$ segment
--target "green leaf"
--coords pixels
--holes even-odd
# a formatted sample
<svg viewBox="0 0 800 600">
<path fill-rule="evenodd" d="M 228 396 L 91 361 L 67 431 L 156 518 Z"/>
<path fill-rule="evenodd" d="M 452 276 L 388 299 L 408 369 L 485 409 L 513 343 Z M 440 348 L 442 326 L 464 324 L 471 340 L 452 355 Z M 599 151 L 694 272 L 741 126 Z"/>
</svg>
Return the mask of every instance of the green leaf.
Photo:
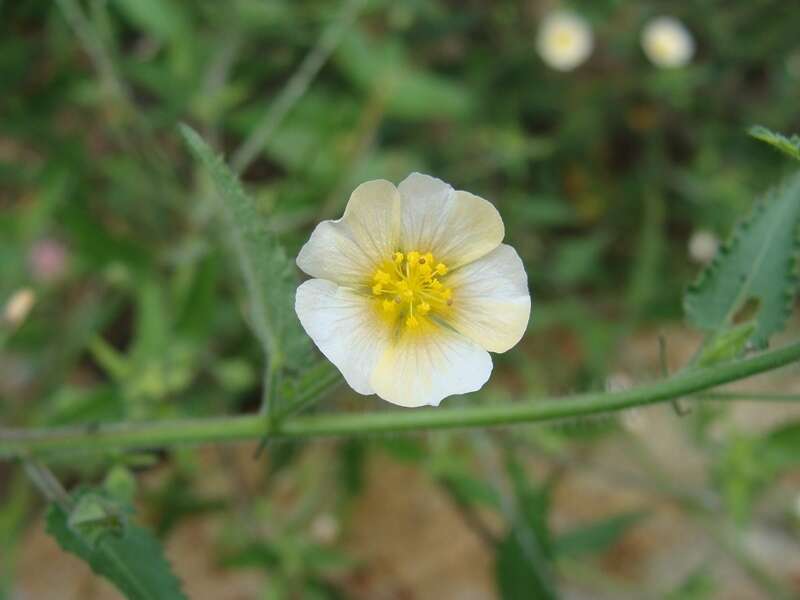
<svg viewBox="0 0 800 600">
<path fill-rule="evenodd" d="M 180 3 L 169 0 L 115 0 L 115 4 L 129 21 L 143 30 L 157 38 L 166 40 L 177 37 L 190 29 L 187 15 L 183 11 Z"/>
<path fill-rule="evenodd" d="M 84 560 L 96 574 L 104 577 L 116 586 L 128 600 L 186 600 L 179 582 L 172 572 L 159 542 L 146 530 L 130 522 L 119 537 L 98 534 L 101 521 L 89 518 L 91 513 L 98 517 L 107 507 L 100 507 L 97 503 L 98 496 L 90 492 L 78 498 L 76 509 L 84 512 L 68 514 L 57 505 L 52 505 L 47 512 L 47 532 L 57 540 L 62 549 Z M 84 535 L 87 523 L 91 523 L 94 530 L 90 539 Z M 88 498 L 87 502 L 81 510 L 82 498 Z"/>
<path fill-rule="evenodd" d="M 280 417 L 288 416 L 302 411 L 312 406 L 343 382 L 341 374 L 329 361 L 323 360 L 313 364 L 291 380 L 284 383 L 281 390 L 283 401 L 279 413 Z"/>
<path fill-rule="evenodd" d="M 70 529 L 79 535 L 89 544 L 92 549 L 96 549 L 107 535 L 120 539 L 124 534 L 127 524 L 125 516 L 115 503 L 98 494 L 90 493 L 84 493 L 78 499 L 68 518 L 68 524 Z"/>
<path fill-rule="evenodd" d="M 766 468 L 772 472 L 780 472 L 784 470 L 797 467 L 800 463 L 800 422 L 790 422 L 772 430 L 761 439 L 758 448 L 758 455 Z"/>
<path fill-rule="evenodd" d="M 705 346 L 697 362 L 698 366 L 705 367 L 710 366 L 731 360 L 739 356 L 743 351 L 747 342 L 752 336 L 756 328 L 756 322 L 750 321 L 720 332 L 714 336 L 712 340 Z"/>
<path fill-rule="evenodd" d="M 665 596 L 664 600 L 708 600 L 714 596 L 716 586 L 708 568 L 702 567 L 689 575 L 680 585 Z"/>
<path fill-rule="evenodd" d="M 749 306 L 757 306 L 758 310 L 753 320 L 756 326 L 750 340 L 758 348 L 765 347 L 770 336 L 783 328 L 790 313 L 797 287 L 796 262 L 798 247 L 798 226 L 800 222 L 800 175 L 795 175 L 769 193 L 766 199 L 755 206 L 748 218 L 737 226 L 731 237 L 711 264 L 687 290 L 684 299 L 684 307 L 689 320 L 693 325 L 711 332 L 718 332 L 733 325 L 738 314 Z"/>
<path fill-rule="evenodd" d="M 342 41 L 336 53 L 336 61 L 348 77 L 357 85 L 370 94 L 380 94 L 388 113 L 398 117 L 413 119 L 440 117 L 455 119 L 467 116 L 471 110 L 471 99 L 466 89 L 448 80 L 419 69 L 411 63 L 402 45 L 393 40 L 377 42 L 358 30 L 354 28 Z"/>
<path fill-rule="evenodd" d="M 629 529 L 640 521 L 647 513 L 643 511 L 630 511 L 592 522 L 587 525 L 583 525 L 557 537 L 554 541 L 554 551 L 556 555 L 574 558 L 581 557 L 588 554 L 597 554 L 606 550 L 620 539 Z"/>
<path fill-rule="evenodd" d="M 283 366 L 298 368 L 305 364 L 309 348 L 308 339 L 302 330 L 293 310 L 294 295 L 297 284 L 294 267 L 274 234 L 267 229 L 262 215 L 251 198 L 245 193 L 236 177 L 195 131 L 183 124 L 180 129 L 189 147 L 211 176 L 222 202 L 223 211 L 230 226 L 233 244 L 245 281 L 250 301 L 250 315 L 253 328 L 273 366 Z"/>
<path fill-rule="evenodd" d="M 481 479 L 473 477 L 467 473 L 453 471 L 446 473 L 440 478 L 441 482 L 456 499 L 460 503 L 467 506 L 480 505 L 491 507 L 497 509 L 500 505 L 500 501 L 494 488 L 488 483 Z"/>
<path fill-rule="evenodd" d="M 558 597 L 550 562 L 553 556 L 551 536 L 548 525 L 548 518 L 550 506 L 550 490 L 546 487 L 533 487 L 527 481 L 525 472 L 513 457 L 509 457 L 506 467 L 513 486 L 518 513 L 513 519 L 512 526 L 505 538 L 498 547 L 495 559 L 495 576 L 502 600 L 550 600 Z"/>
<path fill-rule="evenodd" d="M 112 498 L 120 502 L 131 505 L 135 497 L 137 485 L 136 478 L 128 467 L 121 464 L 112 467 L 106 476 L 103 485 L 105 492 Z"/>
<path fill-rule="evenodd" d="M 524 546 L 517 534 L 512 530 L 500 544 L 497 550 L 495 566 L 495 574 L 496 580 L 502 600 L 551 600 L 557 597 L 551 586 L 549 574 L 538 567 L 545 562 L 540 560 L 531 560 L 528 549 Z"/>
<path fill-rule="evenodd" d="M 768 144 L 791 157 L 800 161 L 800 136 L 794 134 L 789 138 L 779 133 L 774 132 L 760 125 L 756 125 L 751 127 L 748 131 L 749 135 Z"/>
</svg>

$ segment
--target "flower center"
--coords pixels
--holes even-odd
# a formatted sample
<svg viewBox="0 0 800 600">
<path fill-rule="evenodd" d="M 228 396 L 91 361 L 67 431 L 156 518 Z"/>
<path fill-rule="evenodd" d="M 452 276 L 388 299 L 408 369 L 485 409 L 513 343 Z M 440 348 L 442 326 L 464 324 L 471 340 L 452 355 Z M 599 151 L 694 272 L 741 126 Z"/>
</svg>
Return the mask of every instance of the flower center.
<svg viewBox="0 0 800 600">
<path fill-rule="evenodd" d="M 375 272 L 373 278 L 372 293 L 381 303 L 381 311 L 392 319 L 401 318 L 407 327 L 416 328 L 430 313 L 443 312 L 452 304 L 452 290 L 441 283 L 440 278 L 448 273 L 448 268 L 444 263 L 435 261 L 433 254 L 429 252 L 424 254 L 416 251 L 406 253 L 395 252 L 391 259 L 384 262 Z"/>
</svg>

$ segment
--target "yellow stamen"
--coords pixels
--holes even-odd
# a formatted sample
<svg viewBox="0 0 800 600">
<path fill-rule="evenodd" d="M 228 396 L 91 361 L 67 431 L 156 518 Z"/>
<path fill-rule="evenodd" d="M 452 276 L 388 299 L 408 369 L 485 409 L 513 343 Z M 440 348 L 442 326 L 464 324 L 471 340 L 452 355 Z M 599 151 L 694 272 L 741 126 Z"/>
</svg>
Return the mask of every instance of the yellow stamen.
<svg viewBox="0 0 800 600">
<path fill-rule="evenodd" d="M 409 328 L 420 327 L 432 317 L 442 317 L 446 314 L 453 302 L 453 294 L 451 289 L 442 283 L 439 278 L 448 274 L 448 267 L 442 262 L 437 263 L 432 252 L 421 252 L 413 250 L 406 253 L 395 251 L 388 260 L 378 266 L 373 275 L 372 293 L 376 296 L 382 296 L 380 308 L 383 314 L 393 322 L 399 318 Z"/>
</svg>

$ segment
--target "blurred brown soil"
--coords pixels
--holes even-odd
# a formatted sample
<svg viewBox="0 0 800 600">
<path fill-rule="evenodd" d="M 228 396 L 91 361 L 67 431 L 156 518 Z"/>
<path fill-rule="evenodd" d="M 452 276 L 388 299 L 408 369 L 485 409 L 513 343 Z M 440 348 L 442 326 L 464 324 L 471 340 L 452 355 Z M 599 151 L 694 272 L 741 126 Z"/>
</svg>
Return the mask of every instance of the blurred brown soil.
<svg viewBox="0 0 800 600">
<path fill-rule="evenodd" d="M 590 447 L 590 453 L 569 463 L 555 490 L 552 526 L 559 532 L 591 520 L 632 510 L 647 510 L 648 516 L 599 559 L 578 563 L 562 586 L 565 599 L 642 599 L 642 589 L 651 589 L 655 599 L 702 565 L 711 565 L 719 600 L 759 600 L 766 597 L 710 536 L 705 525 L 687 516 L 669 496 L 655 488 L 640 462 L 631 455 L 631 438 L 644 445 L 672 488 L 689 492 L 702 500 L 707 478 L 705 458 L 691 444 L 678 417 L 668 405 L 630 411 L 620 418 L 629 436 L 609 436 Z M 494 600 L 492 553 L 480 536 L 467 524 L 452 502 L 426 474 L 383 455 L 370 456 L 364 491 L 357 499 L 338 543 L 358 565 L 337 583 L 347 596 L 359 600 Z M 215 561 L 214 553 L 224 521 L 215 514 L 183 520 L 169 537 L 167 551 L 193 600 L 247 600 L 261 598 L 268 580 L 257 570 L 225 571 Z M 92 575 L 84 564 L 59 550 L 43 532 L 41 518 L 27 536 L 19 557 L 15 600 L 100 600 L 120 598 L 110 586 Z M 788 477 L 771 491 L 744 541 L 749 553 L 766 569 L 784 581 L 793 581 L 800 596 L 800 548 L 770 516 L 793 504 L 800 491 L 800 476 Z M 235 493 L 233 480 L 223 471 L 233 461 L 245 487 L 257 486 L 261 471 L 253 462 L 251 445 L 226 450 L 222 461 L 218 451 L 203 450 L 209 469 L 204 485 L 220 493 Z M 658 361 L 657 332 L 638 334 L 625 348 L 616 369 L 635 384 L 656 378 Z M 740 428 L 762 430 L 800 413 L 797 405 L 738 402 L 731 416 Z M 740 391 L 800 392 L 796 367 L 756 378 L 731 388 Z M 670 365 L 682 365 L 696 347 L 697 337 L 678 328 L 667 331 Z M 325 461 L 329 447 L 313 444 L 308 459 Z M 540 456 L 530 456 L 532 468 L 551 468 L 552 462 Z M 483 514 L 491 530 L 501 534 L 499 516 Z"/>
</svg>

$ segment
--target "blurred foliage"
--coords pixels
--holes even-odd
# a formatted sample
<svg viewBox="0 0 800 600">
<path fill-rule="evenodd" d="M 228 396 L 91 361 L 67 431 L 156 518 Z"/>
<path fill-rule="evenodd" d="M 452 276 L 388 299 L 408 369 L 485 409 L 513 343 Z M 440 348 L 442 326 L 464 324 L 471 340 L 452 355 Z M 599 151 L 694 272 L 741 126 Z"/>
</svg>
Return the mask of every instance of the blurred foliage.
<svg viewBox="0 0 800 600">
<path fill-rule="evenodd" d="M 800 5 L 772 0 L 745 3 L 577 0 L 568 6 L 588 18 L 596 37 L 590 62 L 567 74 L 549 70 L 534 51 L 537 27 L 550 5 L 538 2 L 398 3 L 370 0 L 323 68 L 241 175 L 252 202 L 245 209 L 261 243 L 282 244 L 293 257 L 315 222 L 340 215 L 351 189 L 368 178 L 400 180 L 411 170 L 427 172 L 492 200 L 505 218 L 508 238 L 524 259 L 535 297 L 530 334 L 519 351 L 496 357 L 498 374 L 483 396 L 489 402 L 541 395 L 544 391 L 600 388 L 632 331 L 681 320 L 684 285 L 696 272 L 686 248 L 692 232 L 703 229 L 724 237 L 749 210 L 793 236 L 798 205 L 785 193 L 781 213 L 754 208 L 754 197 L 785 177 L 793 162 L 744 134 L 756 122 L 769 127 L 751 133 L 791 154 L 797 152 Z M 228 414 L 257 410 L 262 398 L 262 344 L 249 330 L 255 309 L 269 313 L 273 305 L 253 306 L 226 249 L 231 233 L 208 178 L 184 146 L 177 125 L 187 123 L 214 147 L 202 157 L 218 169 L 211 152 L 231 155 L 244 144 L 324 30 L 339 17 L 340 5 L 319 0 L 277 1 L 62 0 L 0 4 L 0 304 L 23 287 L 37 295 L 30 317 L 13 329 L 0 323 L 0 423 L 12 427 Z M 499 474 L 507 490 L 480 467 L 484 448 L 449 437 L 347 441 L 336 446 L 335 469 L 306 463 L 303 442 L 269 444 L 262 473 L 270 482 L 290 476 L 300 490 L 291 518 L 284 518 L 268 484 L 224 500 L 203 488 L 205 464 L 188 451 L 111 458 L 111 471 L 89 461 L 64 468 L 65 478 L 101 481 L 121 505 L 137 499 L 160 537 L 191 516 L 225 513 L 228 524 L 213 550 L 226 568 L 261 568 L 275 585 L 264 597 L 337 598 L 342 594 L 335 575 L 355 569 L 343 550 L 308 533 L 316 515 L 333 513 L 343 523 L 363 489 L 370 455 L 386 454 L 427 474 L 468 514 L 492 511 L 506 524 L 495 538 L 497 586 L 505 598 L 554 597 L 560 578 L 575 574 L 573 563 L 601 555 L 648 518 L 649 506 L 557 532 L 552 529 L 551 481 L 527 464 L 543 457 L 581 458 L 619 428 L 613 421 L 534 430 L 509 450 Z M 708 488 L 720 498 L 721 513 L 703 517 L 746 528 L 782 477 L 798 468 L 800 431 L 791 423 L 763 434 L 739 430 L 724 408 L 703 405 L 685 421 L 692 440 L 708 459 Z M 660 70 L 645 61 L 638 39 L 644 21 L 666 11 L 683 20 L 697 41 L 698 53 L 686 69 Z M 36 505 L 26 482 L 2 468 L 0 475 L 0 557 L 13 556 Z M 335 379 L 328 365 L 305 360 L 301 349 L 291 366 L 303 376 L 274 382 L 285 412 L 300 410 Z M 723 311 L 732 327 L 709 343 L 700 364 L 729 359 L 745 349 L 750 325 L 732 319 L 742 303 Z M 718 583 L 705 568 L 675 581 L 670 598 L 711 598 Z M 781 273 L 753 291 L 763 306 L 773 301 L 782 320 L 794 273 Z M 100 561 L 70 527 L 66 515 L 50 509 L 51 530 L 74 552 Z M 260 277 L 293 280 L 285 257 L 255 255 Z M 0 598 L 14 586 L 14 560 L 0 562 Z M 340 408 L 373 406 L 373 400 L 343 394 L 334 399 Z M 753 249 L 731 246 L 737 267 L 747 262 Z M 756 313 L 759 343 L 774 329 Z M 168 475 L 137 486 L 136 479 L 166 470 Z M 706 283 L 730 268 L 721 262 Z M 789 251 L 775 259 L 788 269 Z"/>
</svg>

